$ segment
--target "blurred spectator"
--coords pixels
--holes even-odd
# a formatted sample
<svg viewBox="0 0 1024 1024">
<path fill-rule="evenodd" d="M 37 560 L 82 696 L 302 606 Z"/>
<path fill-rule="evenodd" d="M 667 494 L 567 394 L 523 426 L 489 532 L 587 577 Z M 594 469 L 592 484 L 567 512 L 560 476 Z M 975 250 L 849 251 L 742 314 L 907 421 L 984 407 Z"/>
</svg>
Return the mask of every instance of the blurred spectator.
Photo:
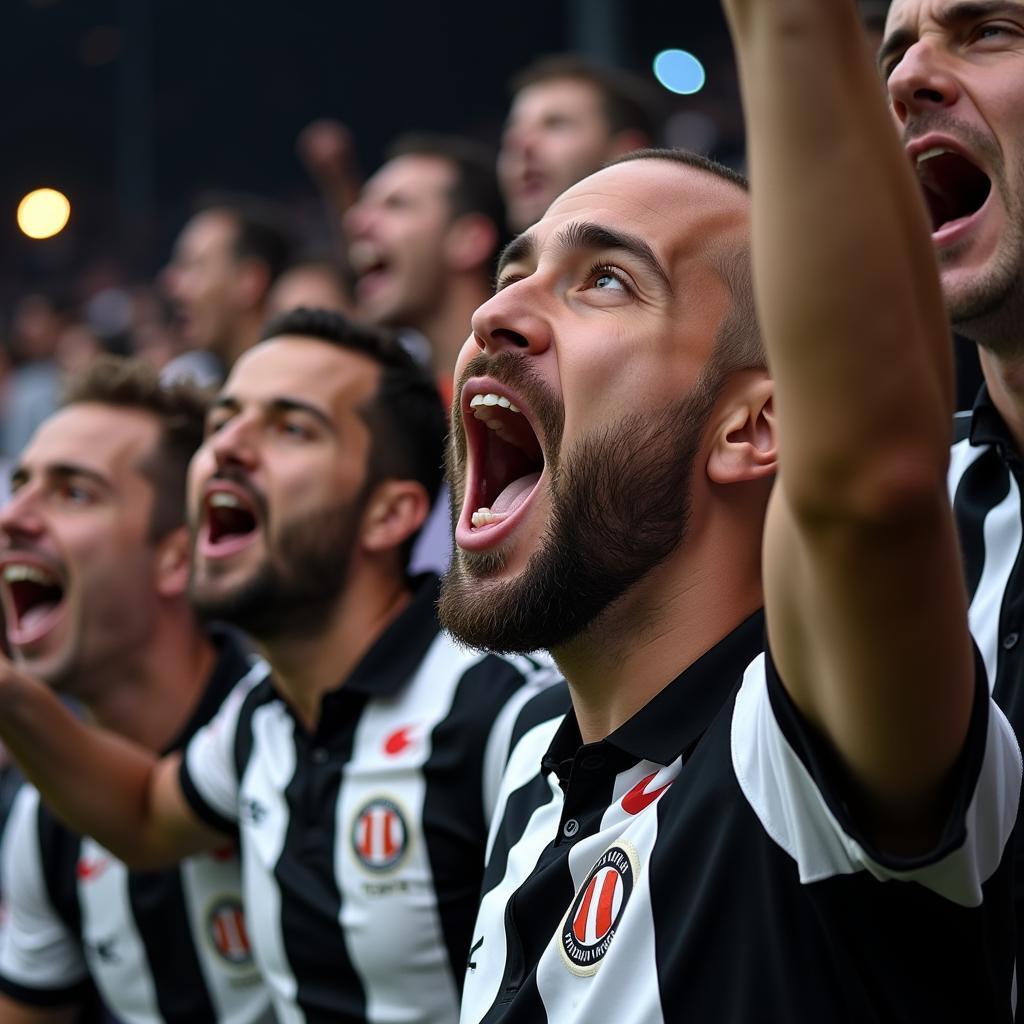
<svg viewBox="0 0 1024 1024">
<path fill-rule="evenodd" d="M 574 54 L 543 57 L 516 76 L 511 83 L 513 98 L 499 153 L 498 171 L 512 232 L 519 233 L 537 221 L 555 198 L 573 184 L 600 168 L 604 163 L 631 150 L 653 144 L 659 135 L 659 115 L 654 97 L 643 82 L 622 70 L 607 68 Z"/>
<path fill-rule="evenodd" d="M 326 309 L 351 315 L 353 311 L 353 302 L 347 282 L 341 268 L 333 260 L 325 259 L 310 259 L 294 263 L 282 272 L 272 287 L 267 302 L 267 319 L 299 307 Z"/>
<path fill-rule="evenodd" d="M 60 399 L 61 379 L 55 356 L 59 337 L 67 322 L 67 316 L 54 299 L 42 294 L 30 294 L 21 299 L 15 307 L 11 328 L 11 349 L 15 366 L 9 376 L 4 407 L 0 446 L 4 458 L 12 458 L 20 452 L 41 422 L 56 409 Z"/>
<path fill-rule="evenodd" d="M 247 197 L 227 197 L 207 203 L 186 223 L 175 244 L 171 264 L 165 269 L 162 282 L 180 320 L 183 339 L 191 351 L 172 361 L 164 370 L 165 379 L 193 378 L 198 384 L 218 383 L 239 356 L 257 341 L 266 316 L 267 298 L 271 286 L 288 261 L 289 244 L 280 214 L 268 203 Z"/>
<path fill-rule="evenodd" d="M 416 330 L 428 339 L 439 384 L 446 399 L 450 401 L 455 360 L 469 332 L 471 315 L 491 294 L 494 259 L 501 240 L 504 212 L 491 157 L 483 147 L 461 137 L 422 134 L 405 136 L 393 145 L 388 161 L 366 182 L 359 199 L 345 217 L 350 262 L 357 276 L 356 298 L 359 315 L 374 323 Z"/>
<path fill-rule="evenodd" d="M 362 180 L 356 165 L 353 142 L 350 132 L 346 125 L 332 119 L 318 119 L 305 127 L 299 134 L 296 145 L 297 154 L 317 186 L 327 208 L 328 220 L 342 266 L 347 258 L 343 237 L 343 222 L 345 214 L 358 199 Z"/>
</svg>

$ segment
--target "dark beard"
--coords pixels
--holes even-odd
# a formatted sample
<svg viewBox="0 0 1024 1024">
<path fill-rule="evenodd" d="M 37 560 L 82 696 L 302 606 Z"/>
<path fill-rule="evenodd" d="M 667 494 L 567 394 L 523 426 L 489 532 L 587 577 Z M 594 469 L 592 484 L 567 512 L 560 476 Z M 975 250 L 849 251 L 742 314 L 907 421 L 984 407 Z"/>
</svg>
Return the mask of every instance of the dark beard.
<svg viewBox="0 0 1024 1024">
<path fill-rule="evenodd" d="M 190 597 L 193 606 L 204 619 L 216 619 L 234 625 L 262 643 L 282 637 L 300 637 L 315 634 L 324 628 L 346 583 L 349 564 L 356 541 L 357 525 L 365 505 L 365 489 L 355 502 L 313 512 L 282 528 L 275 555 L 267 560 L 246 584 L 229 594 L 206 596 L 196 584 L 193 570 Z"/>
<path fill-rule="evenodd" d="M 552 518 L 549 529 L 519 578 L 495 586 L 487 585 L 487 576 L 501 568 L 501 556 L 470 557 L 456 547 L 451 569 L 444 579 L 439 608 L 442 625 L 467 645 L 505 653 L 524 653 L 539 649 L 557 649 L 584 633 L 608 607 L 677 549 L 685 537 L 690 512 L 693 464 L 719 389 L 697 384 L 685 399 L 666 408 L 652 420 L 648 413 L 633 415 L 580 441 L 551 473 Z M 456 502 L 465 494 L 458 474 L 448 467 Z"/>
</svg>

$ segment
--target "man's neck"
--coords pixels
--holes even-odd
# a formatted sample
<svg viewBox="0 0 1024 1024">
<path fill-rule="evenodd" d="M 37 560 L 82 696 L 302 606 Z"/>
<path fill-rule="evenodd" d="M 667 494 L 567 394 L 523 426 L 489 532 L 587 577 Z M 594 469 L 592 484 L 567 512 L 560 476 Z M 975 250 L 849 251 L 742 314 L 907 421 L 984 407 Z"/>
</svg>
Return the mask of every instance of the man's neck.
<svg viewBox="0 0 1024 1024">
<path fill-rule="evenodd" d="M 455 278 L 449 282 L 444 301 L 417 323 L 409 325 L 420 331 L 430 343 L 434 370 L 438 377 L 449 379 L 453 377 L 457 358 L 471 331 L 471 319 L 477 308 L 490 298 L 491 292 L 487 282 L 478 276 Z"/>
<path fill-rule="evenodd" d="M 128 738 L 152 751 L 164 751 L 181 733 L 201 699 L 216 663 L 216 651 L 208 636 L 190 616 L 177 627 L 162 630 L 147 643 L 134 663 L 118 670 L 111 666 L 104 666 L 102 679 L 93 686 L 83 685 L 83 705 L 90 718 L 98 725 Z"/>
<path fill-rule="evenodd" d="M 1007 426 L 1018 452 L 1024 454 L 1024 358 L 1008 359 L 996 355 L 986 348 L 979 347 L 979 359 L 991 399 Z"/>
<path fill-rule="evenodd" d="M 402 577 L 367 577 L 352 583 L 337 601 L 325 626 L 314 634 L 276 637 L 271 640 L 260 640 L 258 645 L 271 667 L 277 688 L 307 730 L 314 733 L 319 722 L 323 695 L 341 686 L 373 645 L 411 601 L 411 593 Z"/>
<path fill-rule="evenodd" d="M 674 679 L 763 605 L 759 544 L 753 542 L 749 521 L 743 534 L 709 524 L 707 537 L 689 536 L 679 550 L 597 618 L 586 633 L 552 654 L 567 680 L 584 743 L 602 740 L 631 718 Z"/>
</svg>

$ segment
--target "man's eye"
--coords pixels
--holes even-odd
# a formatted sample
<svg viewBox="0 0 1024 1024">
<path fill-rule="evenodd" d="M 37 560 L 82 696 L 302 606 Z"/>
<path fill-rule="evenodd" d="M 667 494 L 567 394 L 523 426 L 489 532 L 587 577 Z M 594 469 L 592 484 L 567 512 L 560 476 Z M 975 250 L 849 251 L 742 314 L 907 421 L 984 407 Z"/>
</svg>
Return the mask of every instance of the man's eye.
<svg viewBox="0 0 1024 1024">
<path fill-rule="evenodd" d="M 92 499 L 92 494 L 87 488 L 69 482 L 63 486 L 60 493 L 62 498 L 71 504 L 78 505 L 88 504 Z"/>
<path fill-rule="evenodd" d="M 287 419 L 280 421 L 278 429 L 281 433 L 292 438 L 303 439 L 307 439 L 312 436 L 312 432 L 306 424 L 298 420 L 291 420 Z"/>
<path fill-rule="evenodd" d="M 1020 34 L 1020 30 L 1008 24 L 995 22 L 982 24 L 975 31 L 973 35 L 975 40 L 998 39 L 1014 34 Z"/>
<path fill-rule="evenodd" d="M 588 276 L 593 287 L 598 290 L 628 292 L 629 288 L 624 275 L 616 268 L 603 265 L 599 265 L 592 268 Z"/>
</svg>

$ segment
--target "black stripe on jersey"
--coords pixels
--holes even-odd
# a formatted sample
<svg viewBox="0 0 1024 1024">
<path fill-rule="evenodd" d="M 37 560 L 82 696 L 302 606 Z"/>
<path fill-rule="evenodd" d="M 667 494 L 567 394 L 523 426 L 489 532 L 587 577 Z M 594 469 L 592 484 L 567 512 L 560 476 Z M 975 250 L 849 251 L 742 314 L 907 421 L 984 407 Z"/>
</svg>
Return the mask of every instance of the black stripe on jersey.
<svg viewBox="0 0 1024 1024">
<path fill-rule="evenodd" d="M 975 690 L 971 717 L 965 745 L 952 772 L 957 781 L 957 790 L 949 795 L 951 803 L 943 832 L 931 851 L 920 857 L 897 857 L 879 850 L 875 841 L 860 825 L 845 798 L 849 782 L 837 754 L 821 736 L 807 727 L 784 687 L 770 654 L 765 653 L 765 672 L 769 698 L 775 718 L 785 738 L 813 778 L 829 809 L 847 835 L 856 840 L 876 862 L 895 870 L 913 870 L 941 860 L 962 845 L 966 835 L 965 824 L 968 806 L 973 797 L 985 755 L 989 709 L 989 694 L 984 663 L 976 644 L 973 648 L 975 668 Z"/>
<path fill-rule="evenodd" d="M 954 498 L 957 524 L 963 556 L 966 581 L 968 594 L 974 595 L 984 570 L 986 548 L 984 534 L 986 515 L 1008 496 L 1010 485 L 1010 475 L 998 453 L 991 448 L 978 457 L 965 471 L 958 482 Z"/>
<path fill-rule="evenodd" d="M 567 714 L 571 709 L 571 701 L 567 685 L 563 681 L 544 689 L 524 704 L 518 715 L 514 725 L 508 749 L 512 752 L 524 735 L 535 727 L 554 718 Z"/>
<path fill-rule="evenodd" d="M 50 902 L 70 932 L 76 936 L 81 936 L 81 913 L 77 885 L 77 869 L 81 848 L 81 837 L 69 831 L 52 814 L 40 798 L 36 815 L 37 838 L 43 876 Z"/>
<path fill-rule="evenodd" d="M 336 1024 L 340 1021 L 364 1021 L 366 1016 L 365 994 L 361 980 L 350 959 L 339 924 L 342 901 L 335 874 L 335 847 L 348 838 L 337 834 L 338 823 L 336 811 L 343 767 L 353 758 L 355 730 L 368 697 L 342 687 L 334 697 L 348 705 L 348 713 L 335 719 L 327 735 L 321 729 L 315 739 L 294 724 L 295 772 L 284 793 L 290 815 L 284 842 L 274 873 L 281 895 L 281 929 L 285 953 L 297 983 L 296 1000 L 308 1024 Z M 330 772 L 326 765 L 313 763 L 313 751 L 319 746 L 330 751 Z"/>
<path fill-rule="evenodd" d="M 459 680 L 449 714 L 432 730 L 431 753 L 422 770 L 426 785 L 422 815 L 422 832 L 426 842 L 442 928 L 456 985 L 461 990 L 481 883 L 487 831 L 480 784 L 489 732 L 478 729 L 477 722 L 492 721 L 521 685 L 521 673 L 509 663 L 488 656 L 470 667 Z M 479 871 L 466 870 L 468 865 L 479 865 Z"/>
<path fill-rule="evenodd" d="M 180 872 L 175 870 L 149 873 L 131 872 L 128 881 L 129 902 L 153 979 L 155 994 L 161 1017 L 168 1024 L 216 1024 L 216 1012 L 207 992 L 206 983 L 195 949 Z"/>
<path fill-rule="evenodd" d="M 259 707 L 278 699 L 268 678 L 255 685 L 244 699 L 238 713 L 233 752 L 236 776 L 240 781 L 247 766 L 252 747 L 251 717 Z M 237 840 L 239 836 L 238 822 L 222 816 L 209 805 L 196 786 L 188 771 L 183 756 L 179 773 L 179 783 L 187 803 L 196 816 L 211 827 L 228 835 Z M 246 808 L 240 808 L 239 813 L 244 815 Z"/>
<path fill-rule="evenodd" d="M 481 894 L 485 894 L 501 882 L 506 872 L 508 856 L 512 848 L 525 833 L 530 818 L 536 810 L 556 798 L 544 776 L 536 774 L 528 782 L 508 796 L 498 831 L 484 875 Z"/>
<path fill-rule="evenodd" d="M 25 987 L 14 982 L 7 978 L 0 976 L 0 992 L 8 996 L 13 1000 L 28 1006 L 43 1007 L 55 1007 L 72 1006 L 79 1007 L 93 996 L 94 989 L 88 977 L 80 982 L 65 988 L 56 988 L 38 989 Z M 75 1019 L 77 1024 L 81 1024 L 87 1018 L 79 1012 Z"/>
</svg>

